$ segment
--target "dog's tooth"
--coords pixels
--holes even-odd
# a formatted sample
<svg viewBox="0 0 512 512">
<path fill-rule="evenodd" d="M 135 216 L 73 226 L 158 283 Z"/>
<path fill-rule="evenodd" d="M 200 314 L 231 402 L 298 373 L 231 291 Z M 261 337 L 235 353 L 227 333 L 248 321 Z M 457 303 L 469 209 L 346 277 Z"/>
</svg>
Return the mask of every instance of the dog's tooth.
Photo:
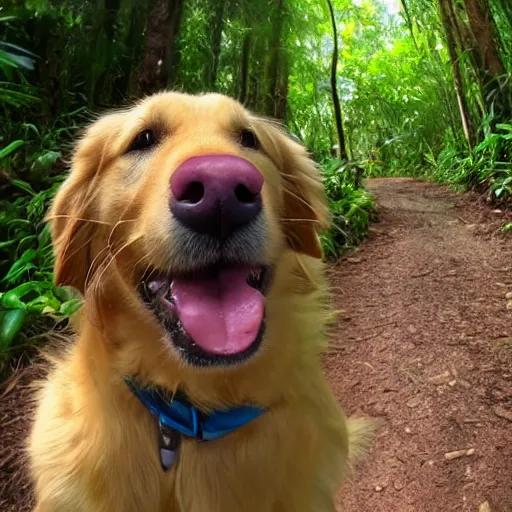
<svg viewBox="0 0 512 512">
<path fill-rule="evenodd" d="M 161 281 L 151 281 L 147 286 L 151 292 L 156 294 L 162 287 L 163 286 Z"/>
<path fill-rule="evenodd" d="M 162 292 L 168 288 L 169 284 L 169 283 L 167 279 L 155 279 L 157 280 L 150 281 L 147 286 L 148 286 L 149 290 L 154 294 L 158 294 Z"/>
</svg>

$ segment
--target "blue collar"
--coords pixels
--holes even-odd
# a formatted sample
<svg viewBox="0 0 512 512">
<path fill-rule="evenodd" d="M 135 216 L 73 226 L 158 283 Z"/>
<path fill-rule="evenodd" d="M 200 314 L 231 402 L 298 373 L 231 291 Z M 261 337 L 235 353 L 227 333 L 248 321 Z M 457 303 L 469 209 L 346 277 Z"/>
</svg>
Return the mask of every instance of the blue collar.
<svg viewBox="0 0 512 512">
<path fill-rule="evenodd" d="M 185 398 L 181 396 L 176 396 L 170 399 L 166 398 L 157 388 L 149 387 L 143 387 L 132 379 L 126 379 L 126 383 L 130 389 L 152 415 L 157 418 L 159 425 L 178 432 L 185 436 L 202 441 L 209 441 L 217 439 L 249 423 L 263 414 L 266 410 L 256 406 L 236 406 L 221 410 L 216 410 L 210 413 L 206 413 L 197 409 Z"/>
</svg>

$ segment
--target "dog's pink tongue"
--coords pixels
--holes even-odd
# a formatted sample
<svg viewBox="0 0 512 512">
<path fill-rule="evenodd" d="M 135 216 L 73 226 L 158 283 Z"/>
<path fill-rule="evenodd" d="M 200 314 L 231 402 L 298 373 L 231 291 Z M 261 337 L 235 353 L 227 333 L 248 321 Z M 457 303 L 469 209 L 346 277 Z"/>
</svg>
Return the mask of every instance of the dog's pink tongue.
<svg viewBox="0 0 512 512">
<path fill-rule="evenodd" d="M 250 346 L 256 339 L 264 315 L 264 297 L 260 292 L 248 285 L 246 281 L 252 269 L 246 268 L 224 269 L 220 270 L 216 276 L 183 278 L 175 278 L 171 285 L 171 291 L 182 326 L 197 345 L 207 352 L 217 354 L 236 354 L 242 352 Z"/>
</svg>

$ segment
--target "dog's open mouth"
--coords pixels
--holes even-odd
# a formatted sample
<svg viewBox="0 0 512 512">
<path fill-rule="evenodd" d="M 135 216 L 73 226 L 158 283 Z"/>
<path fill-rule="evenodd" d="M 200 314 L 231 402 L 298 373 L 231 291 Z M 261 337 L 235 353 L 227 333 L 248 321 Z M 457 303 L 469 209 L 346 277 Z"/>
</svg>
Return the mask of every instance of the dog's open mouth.
<svg viewBox="0 0 512 512">
<path fill-rule="evenodd" d="M 264 332 L 265 294 L 269 287 L 271 279 L 271 268 L 267 266 L 250 267 L 246 266 L 214 266 L 190 274 L 171 276 L 151 272 L 142 280 L 141 293 L 144 301 L 156 316 L 181 354 L 189 363 L 197 365 L 233 364 L 245 360 L 257 351 Z"/>
</svg>

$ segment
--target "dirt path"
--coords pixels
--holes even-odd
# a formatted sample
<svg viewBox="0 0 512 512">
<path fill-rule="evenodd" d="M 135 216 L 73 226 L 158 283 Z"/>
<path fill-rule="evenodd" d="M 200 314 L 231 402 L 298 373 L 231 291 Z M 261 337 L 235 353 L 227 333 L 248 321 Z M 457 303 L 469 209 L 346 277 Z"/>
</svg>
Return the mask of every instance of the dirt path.
<svg viewBox="0 0 512 512">
<path fill-rule="evenodd" d="M 380 222 L 374 225 L 373 234 L 360 251 L 334 267 L 332 281 L 336 291 L 336 303 L 343 311 L 335 333 L 336 351 L 327 358 L 326 365 L 330 380 L 340 401 L 349 413 L 362 412 L 385 420 L 367 457 L 341 492 L 338 503 L 338 512 L 424 512 L 478 511 L 481 503 L 487 500 L 493 512 L 512 512 L 512 311 L 506 309 L 505 293 L 512 290 L 512 240 L 495 234 L 504 216 L 434 184 L 407 179 L 371 179 L 367 186 L 376 195 L 380 209 Z M 447 461 L 446 453 L 470 449 L 469 454 Z"/>
<path fill-rule="evenodd" d="M 429 512 L 478 511 L 479 504 L 488 500 L 493 512 L 512 512 L 512 312 L 506 309 L 505 293 L 512 290 L 512 240 L 495 234 L 505 217 L 434 184 L 405 179 L 370 180 L 368 185 L 377 198 L 380 209 L 380 222 L 374 225 L 372 236 L 359 251 L 331 269 L 336 303 L 343 311 L 335 331 L 334 352 L 327 357 L 326 366 L 331 382 L 340 401 L 349 413 L 362 413 L 383 419 L 383 423 L 367 457 L 339 495 L 338 512 Z M 0 391 L 0 512 L 24 512 L 30 510 L 30 489 L 19 466 L 22 443 L 27 431 L 31 391 L 29 383 L 35 372 L 31 367 L 12 390 Z M 473 454 L 447 461 L 444 454 L 458 450 L 474 450 Z"/>
</svg>

